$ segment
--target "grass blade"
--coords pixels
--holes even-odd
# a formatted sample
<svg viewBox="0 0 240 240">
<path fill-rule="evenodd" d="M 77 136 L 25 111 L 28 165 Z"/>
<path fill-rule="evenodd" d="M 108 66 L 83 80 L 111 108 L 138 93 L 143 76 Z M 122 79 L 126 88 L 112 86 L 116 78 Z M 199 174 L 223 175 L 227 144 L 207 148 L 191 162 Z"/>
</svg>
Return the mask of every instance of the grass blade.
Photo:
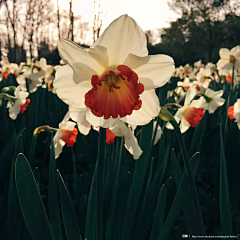
<svg viewBox="0 0 240 240">
<path fill-rule="evenodd" d="M 143 153 L 139 159 L 136 162 L 134 171 L 133 176 L 132 184 L 130 190 L 127 207 L 126 210 L 126 214 L 124 223 L 122 236 L 121 239 L 124 240 L 129 240 L 132 227 L 140 197 L 142 190 L 146 172 L 148 164 L 149 158 L 150 160 L 151 144 L 153 127 L 153 123 L 151 121 L 150 123 L 144 126 L 143 125 L 140 141 L 140 146 L 143 151 Z"/>
<path fill-rule="evenodd" d="M 53 137 L 51 132 L 51 147 L 50 154 L 49 173 L 49 180 L 48 199 L 49 221 L 52 231 L 55 240 L 62 240 L 62 235 L 60 218 L 59 207 L 59 200 L 57 183 L 56 166 L 55 154 L 54 150 Z"/>
<path fill-rule="evenodd" d="M 171 208 L 169 212 L 158 240 L 164 240 L 168 239 L 170 233 L 182 209 L 186 199 L 187 195 L 190 191 L 189 183 L 189 179 L 186 173 L 186 171 L 185 170 L 182 178 L 180 182 Z M 197 167 L 193 165 L 197 165 L 198 167 L 198 162 L 196 161 L 190 161 L 190 163 L 193 169 L 194 169 L 198 168 Z"/>
<path fill-rule="evenodd" d="M 232 233 L 232 222 L 231 205 L 229 191 L 228 178 L 227 173 L 227 169 L 225 157 L 223 141 L 222 130 L 221 124 L 220 126 L 220 187 L 219 191 L 220 197 L 220 210 L 221 226 L 222 234 L 225 235 L 231 235 Z"/>
<path fill-rule="evenodd" d="M 155 212 L 154 217 L 153 225 L 152 229 L 151 236 L 150 240 L 157 240 L 163 226 L 165 210 L 166 202 L 166 190 L 165 185 L 162 185 L 162 186 L 159 193 L 157 203 Z"/>
<path fill-rule="evenodd" d="M 67 237 L 68 240 L 81 240 L 81 236 L 78 224 L 77 218 L 72 201 L 69 193 L 59 171 L 57 170 L 58 175 L 57 175 L 59 190 L 60 199 L 61 205 L 61 209 L 63 218 L 64 226 Z"/>
<path fill-rule="evenodd" d="M 25 223 L 29 231 L 30 235 L 33 240 L 41 240 L 43 239 L 48 240 L 52 240 L 54 239 L 52 234 L 45 210 L 43 204 L 39 190 L 32 171 L 30 166 L 27 160 L 23 154 L 19 154 L 16 161 L 15 168 L 15 178 L 18 196 L 21 208 Z"/>
</svg>

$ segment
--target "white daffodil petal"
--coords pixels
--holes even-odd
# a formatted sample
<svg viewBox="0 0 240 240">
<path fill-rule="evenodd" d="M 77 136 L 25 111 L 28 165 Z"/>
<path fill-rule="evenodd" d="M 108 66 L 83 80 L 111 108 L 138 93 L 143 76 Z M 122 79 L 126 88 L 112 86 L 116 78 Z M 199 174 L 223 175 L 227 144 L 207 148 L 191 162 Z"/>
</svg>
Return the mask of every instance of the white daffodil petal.
<svg viewBox="0 0 240 240">
<path fill-rule="evenodd" d="M 240 122 L 240 99 L 237 99 L 237 100 L 234 105 L 234 116 L 236 120 L 236 122 Z"/>
<path fill-rule="evenodd" d="M 129 54 L 129 55 L 123 64 L 129 67 L 135 72 L 137 73 L 139 81 L 144 85 L 144 89 L 147 90 L 153 89 L 159 87 L 161 87 L 167 83 L 171 77 L 175 69 L 174 64 L 174 62 L 172 58 L 166 55 L 156 55 L 143 57 L 139 57 L 135 55 L 131 54 Z"/>
<path fill-rule="evenodd" d="M 228 59 L 228 58 L 230 54 L 230 53 L 229 49 L 225 48 L 222 48 L 222 50 L 221 48 L 219 52 L 220 58 L 224 59 Z"/>
<path fill-rule="evenodd" d="M 54 147 L 55 153 L 55 159 L 57 159 L 61 153 L 62 151 L 63 146 L 64 148 L 65 142 L 61 140 L 59 140 L 55 143 Z"/>
<path fill-rule="evenodd" d="M 71 119 L 78 123 L 77 124 L 79 130 L 82 134 L 87 135 L 89 132 L 91 128 L 91 124 L 86 120 L 86 113 L 88 109 L 89 108 L 86 108 L 82 109 L 70 109 L 69 111 Z"/>
<path fill-rule="evenodd" d="M 81 122 L 77 122 L 77 125 L 80 132 L 85 135 L 88 135 L 91 129 L 91 125 L 86 119 L 86 121 L 79 123 Z"/>
<path fill-rule="evenodd" d="M 235 58 L 239 58 L 240 56 L 240 46 L 238 46 L 240 45 L 236 46 L 230 50 L 230 54 L 234 56 Z"/>
<path fill-rule="evenodd" d="M 102 117 L 98 117 L 93 114 L 89 108 L 86 114 L 86 118 L 89 123 L 91 123 L 91 125 L 96 126 L 100 126 L 106 128 L 110 128 L 119 123 L 120 119 L 121 118 L 117 118 L 115 119 L 111 117 L 108 119 L 107 120 Z"/>
<path fill-rule="evenodd" d="M 66 61 L 67 61 L 74 71 L 73 79 L 75 83 L 79 83 L 82 81 L 91 79 L 92 75 L 100 75 L 104 72 L 105 68 L 98 61 L 102 60 L 102 56 L 107 57 L 105 48 L 97 48 L 96 52 L 92 49 L 90 54 L 78 45 L 68 40 L 59 39 L 58 44 L 58 49 L 61 57 Z M 103 60 L 103 65 L 105 64 L 106 60 Z M 103 52 L 101 56 L 100 54 Z"/>
<path fill-rule="evenodd" d="M 89 55 L 95 59 L 100 64 L 106 69 L 107 69 L 109 65 L 109 61 L 107 53 L 107 49 L 105 47 L 96 45 L 94 49 L 90 48 L 88 51 Z"/>
<path fill-rule="evenodd" d="M 197 94 L 198 93 L 194 85 L 192 88 L 191 86 L 187 92 L 185 99 L 184 106 L 185 106 L 189 105 L 192 100 Z"/>
<path fill-rule="evenodd" d="M 129 67 L 134 71 L 137 73 L 139 80 L 144 86 L 144 90 L 154 89 L 158 87 L 160 87 L 164 85 L 168 82 L 172 75 L 175 69 L 174 64 L 174 62 L 172 58 L 166 55 L 155 55 L 151 56 L 141 57 L 131 54 L 129 54 L 129 55 L 123 64 Z"/>
<path fill-rule="evenodd" d="M 12 107 L 12 104 L 9 108 L 9 117 L 14 120 L 16 120 L 18 113 L 19 115 L 20 109 L 20 104 L 16 102 L 15 103 Z"/>
<path fill-rule="evenodd" d="M 132 18 L 127 15 L 123 15 L 110 24 L 110 25 L 103 33 L 98 40 L 94 43 L 93 47 L 100 45 L 107 48 L 107 52 L 109 59 L 109 65 L 114 66 L 122 64 L 129 54 L 130 53 L 134 54 L 138 56 L 147 56 L 148 54 L 146 38 L 145 34 L 138 25 Z"/>
<path fill-rule="evenodd" d="M 134 134 L 134 130 L 133 132 L 129 127 L 128 128 L 124 122 L 120 121 L 117 125 L 109 129 L 117 136 L 124 136 L 125 142 L 125 146 L 128 151 L 132 154 L 134 159 L 139 159 L 140 155 L 141 157 L 142 151 L 140 147 L 139 147 L 137 139 Z"/>
<path fill-rule="evenodd" d="M 183 118 L 182 117 L 180 127 L 181 133 L 183 133 L 187 131 L 190 127 L 190 124 L 187 122 L 189 121 L 187 121 Z"/>
<path fill-rule="evenodd" d="M 148 123 L 158 115 L 160 111 L 160 107 L 159 100 L 154 90 L 146 90 L 148 91 L 144 91 L 140 96 L 141 101 L 142 99 L 142 105 L 140 109 L 138 110 L 133 110 L 133 112 L 131 115 L 127 115 L 127 116 L 121 119 L 122 120 L 127 123 L 133 125 L 144 125 Z"/>
<path fill-rule="evenodd" d="M 85 95 L 92 87 L 91 82 L 89 81 L 84 81 L 78 84 L 75 84 L 72 78 L 73 74 L 73 72 L 72 68 L 68 65 L 65 65 L 57 69 L 56 76 L 56 77 L 53 83 L 54 88 L 59 98 L 69 105 L 71 105 L 76 108 L 85 108 Z"/>
</svg>

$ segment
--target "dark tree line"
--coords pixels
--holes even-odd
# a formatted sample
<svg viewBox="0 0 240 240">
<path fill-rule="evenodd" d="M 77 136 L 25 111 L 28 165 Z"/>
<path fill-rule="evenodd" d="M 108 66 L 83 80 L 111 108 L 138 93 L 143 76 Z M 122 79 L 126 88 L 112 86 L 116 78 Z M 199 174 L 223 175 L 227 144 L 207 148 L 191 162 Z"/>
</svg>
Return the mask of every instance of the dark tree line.
<svg viewBox="0 0 240 240">
<path fill-rule="evenodd" d="M 183 65 L 187 63 L 191 64 L 200 59 L 202 59 L 204 63 L 211 62 L 216 62 L 219 58 L 219 49 L 225 47 L 230 49 L 235 46 L 240 44 L 240 2 L 236 0 L 176 0 L 172 0 L 169 4 L 174 11 L 181 13 L 181 17 L 175 21 L 171 23 L 170 27 L 166 28 L 161 31 L 161 38 L 162 42 L 153 46 L 149 43 L 149 48 L 150 54 L 164 53 L 170 55 L 174 58 L 176 65 Z"/>
</svg>

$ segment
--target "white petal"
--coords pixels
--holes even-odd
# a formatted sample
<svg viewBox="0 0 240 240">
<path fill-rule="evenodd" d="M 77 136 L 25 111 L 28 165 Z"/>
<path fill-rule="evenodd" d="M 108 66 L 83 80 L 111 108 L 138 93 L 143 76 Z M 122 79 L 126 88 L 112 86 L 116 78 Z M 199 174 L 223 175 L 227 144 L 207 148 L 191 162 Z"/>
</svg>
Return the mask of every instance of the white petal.
<svg viewBox="0 0 240 240">
<path fill-rule="evenodd" d="M 26 99 L 29 95 L 29 93 L 24 91 L 20 91 L 18 97 L 22 99 L 26 100 Z"/>
<path fill-rule="evenodd" d="M 96 49 L 96 52 L 92 49 L 90 54 L 78 45 L 68 40 L 59 39 L 58 43 L 58 49 L 61 57 L 66 61 L 67 61 L 74 71 L 74 74 L 73 79 L 75 83 L 78 83 L 85 80 L 91 80 L 92 75 L 101 75 L 105 70 L 105 69 L 99 61 L 103 58 L 103 66 L 106 62 L 105 57 L 107 56 L 106 52 L 106 48 L 101 47 Z"/>
<path fill-rule="evenodd" d="M 225 48 L 222 48 L 222 50 L 221 48 L 219 52 L 220 58 L 224 59 L 228 59 L 230 54 L 230 53 L 229 49 Z"/>
<path fill-rule="evenodd" d="M 86 121 L 79 123 L 81 122 L 77 122 L 77 125 L 80 132 L 85 135 L 88 135 L 91 129 L 91 125 L 86 119 Z"/>
<path fill-rule="evenodd" d="M 154 144 L 155 146 L 160 139 L 163 132 L 162 131 L 161 127 L 158 125 L 157 128 L 155 138 L 154 140 Z M 154 121 L 153 124 L 153 136 L 156 128 L 157 122 L 157 121 Z"/>
<path fill-rule="evenodd" d="M 218 106 L 218 105 L 215 101 L 212 101 L 208 104 L 208 108 L 209 114 L 213 114 L 216 110 Z"/>
<path fill-rule="evenodd" d="M 236 121 L 240 122 L 240 99 L 237 99 L 236 103 L 234 105 L 234 118 L 235 116 Z"/>
<path fill-rule="evenodd" d="M 189 121 L 187 121 L 183 118 L 182 117 L 180 127 L 181 133 L 183 133 L 187 131 L 190 127 L 190 124 L 187 122 Z"/>
<path fill-rule="evenodd" d="M 193 107 L 198 108 L 202 108 L 207 109 L 205 108 L 206 106 L 206 101 L 204 97 L 200 97 L 199 99 L 195 100 L 192 101 L 190 106 Z"/>
<path fill-rule="evenodd" d="M 172 58 L 166 55 L 155 55 L 151 56 L 141 57 L 131 54 L 129 54 L 129 55 L 123 64 L 129 67 L 134 71 L 137 73 L 140 82 L 143 83 L 145 91 L 146 90 L 153 89 L 164 85 L 168 82 L 172 75 L 175 69 L 174 62 Z"/>
<path fill-rule="evenodd" d="M 85 104 L 85 95 L 92 87 L 91 82 L 89 81 L 84 81 L 78 84 L 74 83 L 73 78 L 73 72 L 72 68 L 68 65 L 65 65 L 57 69 L 56 76 L 56 77 L 53 83 L 55 89 L 57 94 L 61 100 L 68 104 L 73 106 L 76 108 L 82 108 L 86 107 Z"/>
<path fill-rule="evenodd" d="M 197 91 L 195 86 L 194 86 L 190 88 L 189 88 L 186 95 L 184 105 L 185 106 L 189 105 L 192 99 L 197 95 L 198 91 Z"/>
<path fill-rule="evenodd" d="M 61 153 L 62 151 L 63 146 L 64 148 L 65 142 L 59 139 L 55 144 L 54 146 L 55 154 L 55 159 L 57 159 Z"/>
<path fill-rule="evenodd" d="M 144 91 L 140 96 L 141 101 L 142 99 L 142 105 L 140 109 L 138 110 L 133 110 L 133 113 L 121 119 L 123 121 L 129 124 L 134 125 L 144 125 L 148 123 L 158 115 L 160 111 L 160 107 L 159 100 L 154 90 L 147 90 L 149 91 Z"/>
<path fill-rule="evenodd" d="M 224 59 L 219 59 L 219 61 L 217 63 L 217 67 L 219 70 L 223 68 L 225 65 L 229 64 L 229 60 L 227 59 L 228 60 Z"/>
<path fill-rule="evenodd" d="M 240 59 L 236 61 L 235 64 L 235 70 L 236 70 L 240 71 Z M 240 57 L 239 56 L 239 58 L 240 58 Z"/>
<path fill-rule="evenodd" d="M 235 46 L 235 47 L 231 49 L 230 54 L 234 56 L 235 58 L 239 58 L 240 56 L 240 46 L 238 45 L 239 46 Z"/>
<path fill-rule="evenodd" d="M 91 128 L 91 124 L 86 120 L 86 113 L 88 109 L 89 108 L 86 108 L 82 109 L 78 109 L 80 110 L 75 109 L 74 111 L 74 109 L 70 109 L 70 115 L 72 119 L 76 122 L 77 122 L 77 125 L 79 130 L 82 134 L 87 135 L 89 132 Z"/>
<path fill-rule="evenodd" d="M 215 98 L 220 98 L 223 94 L 223 90 L 221 90 L 214 92 L 214 95 L 211 95 Z"/>
<path fill-rule="evenodd" d="M 125 142 L 125 146 L 128 151 L 132 154 L 134 159 L 139 159 L 140 155 L 141 157 L 142 151 L 140 147 L 139 147 L 137 139 L 134 134 L 134 130 L 133 132 L 129 127 L 126 126 L 124 122 L 120 121 L 119 124 L 114 127 L 110 129 L 116 136 L 124 136 Z"/>
<path fill-rule="evenodd" d="M 104 128 L 110 128 L 119 123 L 120 119 L 120 118 L 113 119 L 111 116 L 108 120 L 107 118 L 107 120 L 102 117 L 98 117 L 93 114 L 89 108 L 86 114 L 86 118 L 89 123 L 95 127 L 99 127 L 100 126 Z"/>
<path fill-rule="evenodd" d="M 107 48 L 107 52 L 109 59 L 109 66 L 115 66 L 123 63 L 124 61 L 130 53 L 134 54 L 138 56 L 147 56 L 148 54 L 146 38 L 145 34 L 133 19 L 127 15 L 123 15 L 110 24 L 109 26 L 100 37 L 94 44 L 93 46 L 100 45 Z"/>
<path fill-rule="evenodd" d="M 17 100 L 12 107 L 12 105 L 7 106 L 9 107 L 9 117 L 14 120 L 18 117 L 17 116 L 20 112 L 20 105 Z"/>
</svg>

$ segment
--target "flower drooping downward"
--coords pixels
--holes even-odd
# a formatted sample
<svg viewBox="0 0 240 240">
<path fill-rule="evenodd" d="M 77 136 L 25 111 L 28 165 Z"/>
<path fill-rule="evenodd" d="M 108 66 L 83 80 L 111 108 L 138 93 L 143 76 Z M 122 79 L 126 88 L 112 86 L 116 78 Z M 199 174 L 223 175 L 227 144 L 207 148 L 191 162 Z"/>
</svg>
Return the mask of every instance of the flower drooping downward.
<svg viewBox="0 0 240 240">
<path fill-rule="evenodd" d="M 54 141 L 55 157 L 56 158 L 58 158 L 62 151 L 62 147 L 63 148 L 65 144 L 69 147 L 72 147 L 74 144 L 75 143 L 78 132 L 78 131 L 75 127 L 76 123 L 69 121 L 70 116 L 68 111 L 67 113 L 64 117 L 63 121 L 59 124 L 59 128 L 54 136 L 53 141 Z"/>
<path fill-rule="evenodd" d="M 62 134 L 60 138 L 61 140 L 65 142 L 68 147 L 72 147 L 76 140 L 76 137 L 78 133 L 78 130 L 75 128 L 71 130 L 67 129 L 66 129 L 63 127 L 61 127 L 60 130 L 61 134 Z"/>
</svg>

